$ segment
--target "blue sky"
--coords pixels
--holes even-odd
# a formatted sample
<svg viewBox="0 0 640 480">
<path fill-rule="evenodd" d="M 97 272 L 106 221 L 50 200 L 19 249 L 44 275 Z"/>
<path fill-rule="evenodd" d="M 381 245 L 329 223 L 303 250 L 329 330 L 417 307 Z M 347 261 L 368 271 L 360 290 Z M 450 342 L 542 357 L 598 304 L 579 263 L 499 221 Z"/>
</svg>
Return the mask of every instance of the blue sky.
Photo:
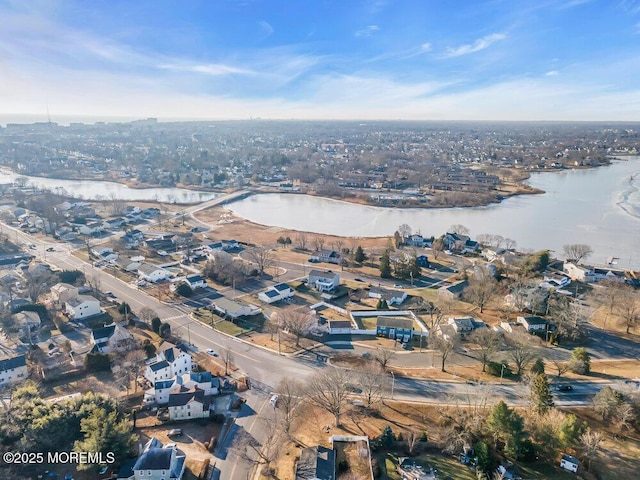
<svg viewBox="0 0 640 480">
<path fill-rule="evenodd" d="M 54 120 L 57 115 L 180 118 L 235 118 L 519 120 L 640 120 L 640 0 L 187 0 L 179 1 L 157 0 L 0 0 L 0 114 L 46 114 L 47 104 Z"/>
</svg>

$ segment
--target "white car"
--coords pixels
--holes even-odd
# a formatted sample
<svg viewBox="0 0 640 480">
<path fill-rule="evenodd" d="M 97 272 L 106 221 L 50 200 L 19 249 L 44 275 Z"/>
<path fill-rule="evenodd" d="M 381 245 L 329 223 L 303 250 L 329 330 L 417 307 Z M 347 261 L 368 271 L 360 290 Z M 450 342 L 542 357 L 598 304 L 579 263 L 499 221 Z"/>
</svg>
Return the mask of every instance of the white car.
<svg viewBox="0 0 640 480">
<path fill-rule="evenodd" d="M 218 354 L 215 350 L 211 349 L 207 349 L 206 353 L 207 352 L 210 355 L 216 357 L 218 356 Z"/>
<path fill-rule="evenodd" d="M 272 407 L 273 406 L 275 408 L 277 407 L 279 396 L 274 394 L 275 395 L 272 395 L 269 401 Z"/>
</svg>

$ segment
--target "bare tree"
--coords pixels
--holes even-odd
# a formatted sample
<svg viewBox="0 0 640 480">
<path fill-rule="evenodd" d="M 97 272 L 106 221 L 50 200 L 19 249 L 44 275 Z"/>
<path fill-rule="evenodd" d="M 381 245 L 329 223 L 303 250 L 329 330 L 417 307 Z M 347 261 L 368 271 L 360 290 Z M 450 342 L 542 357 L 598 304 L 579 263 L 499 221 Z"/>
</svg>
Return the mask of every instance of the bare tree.
<svg viewBox="0 0 640 480">
<path fill-rule="evenodd" d="M 223 360 L 225 367 L 225 376 L 229 376 L 229 367 L 234 361 L 234 357 L 233 350 L 229 347 L 225 347 L 222 352 L 221 359 Z"/>
<path fill-rule="evenodd" d="M 516 248 L 517 246 L 517 242 L 514 240 L 510 238 L 505 238 L 504 241 L 505 249 L 508 250 L 512 250 Z"/>
<path fill-rule="evenodd" d="M 497 282 L 491 270 L 487 267 L 478 267 L 474 272 L 469 279 L 469 284 L 464 293 L 469 300 L 480 308 L 480 312 L 482 313 L 484 308 L 496 293 L 497 289 Z"/>
<path fill-rule="evenodd" d="M 32 271 L 28 270 L 24 273 L 28 295 L 32 302 L 32 303 L 36 303 L 39 296 L 46 291 L 49 282 L 52 276 L 47 272 L 45 272 L 35 269 Z"/>
<path fill-rule="evenodd" d="M 432 347 L 440 353 L 441 357 L 441 371 L 445 372 L 446 361 L 450 355 L 454 352 L 457 347 L 459 343 L 459 339 L 457 335 L 452 335 L 448 336 L 442 335 L 434 335 L 431 337 Z"/>
<path fill-rule="evenodd" d="M 111 206 L 112 214 L 115 216 L 120 216 L 123 212 L 126 205 L 126 202 L 119 198 L 115 192 L 112 192 L 109 196 L 109 202 Z"/>
<path fill-rule="evenodd" d="M 387 371 L 390 362 L 395 356 L 395 352 L 391 350 L 386 349 L 378 348 L 375 357 L 375 361 L 379 364 L 383 371 Z"/>
<path fill-rule="evenodd" d="M 278 401 L 276 413 L 276 417 L 282 431 L 289 436 L 294 419 L 301 415 L 300 407 L 303 396 L 303 389 L 301 384 L 296 380 L 289 378 L 283 378 L 276 387 L 276 391 L 278 395 Z"/>
<path fill-rule="evenodd" d="M 296 346 L 299 346 L 300 338 L 307 334 L 314 325 L 315 321 L 308 308 L 304 308 L 281 310 L 278 314 L 278 321 L 282 328 L 296 337 Z"/>
<path fill-rule="evenodd" d="M 141 373 L 146 361 L 147 357 L 143 350 L 137 349 L 136 350 L 132 350 L 126 353 L 124 360 L 123 366 L 128 369 L 133 373 L 133 378 L 135 385 L 134 392 L 137 392 L 138 384 L 137 380 Z"/>
<path fill-rule="evenodd" d="M 638 301 L 637 295 L 631 287 L 626 285 L 621 289 L 621 293 L 614 307 L 615 314 L 617 315 L 621 324 L 626 327 L 626 333 L 629 334 L 631 329 L 636 326 L 640 317 L 640 304 Z"/>
<path fill-rule="evenodd" d="M 142 321 L 150 325 L 152 319 L 159 316 L 158 315 L 153 309 L 152 309 L 148 307 L 144 307 L 139 311 L 138 316 Z"/>
<path fill-rule="evenodd" d="M 607 278 L 597 283 L 598 291 L 596 294 L 597 299 L 607 308 L 609 316 L 614 314 L 614 308 L 618 301 L 618 299 L 624 295 L 626 284 L 616 279 L 611 278 Z"/>
<path fill-rule="evenodd" d="M 325 242 L 326 241 L 324 237 L 319 235 L 315 235 L 313 239 L 314 247 L 315 247 L 315 251 L 320 251 L 323 249 Z"/>
<path fill-rule="evenodd" d="M 247 254 L 250 260 L 256 264 L 260 275 L 262 275 L 266 269 L 274 265 L 274 255 L 272 250 L 268 248 L 264 247 L 255 247 L 247 250 Z"/>
<path fill-rule="evenodd" d="M 307 234 L 304 232 L 298 232 L 296 235 L 296 239 L 297 245 L 300 250 L 306 250 L 307 238 Z"/>
<path fill-rule="evenodd" d="M 334 244 L 334 248 L 338 253 L 342 254 L 343 249 L 345 244 L 343 239 L 339 238 L 333 242 Z"/>
<path fill-rule="evenodd" d="M 401 225 L 398 228 L 398 232 L 400 235 L 403 241 L 404 241 L 412 234 L 412 230 L 410 226 L 406 223 Z"/>
<path fill-rule="evenodd" d="M 430 301 L 425 303 L 424 309 L 428 315 L 428 320 L 427 325 L 430 332 L 433 336 L 438 326 L 443 323 L 444 319 L 453 311 L 453 303 L 450 299 L 445 299 L 440 301 L 436 304 Z"/>
<path fill-rule="evenodd" d="M 324 409 L 333 415 L 335 419 L 335 427 L 340 426 L 340 418 L 347 404 L 351 384 L 350 379 L 350 372 L 342 369 L 331 367 L 322 370 L 313 375 L 307 382 L 305 388 L 305 395 L 308 401 Z"/>
<path fill-rule="evenodd" d="M 520 375 L 525 368 L 532 362 L 536 355 L 534 350 L 532 347 L 532 343 L 537 339 L 534 336 L 526 333 L 514 333 L 506 337 L 509 347 L 508 356 L 514 363 L 516 367 L 516 374 Z"/>
<path fill-rule="evenodd" d="M 362 397 L 367 408 L 371 408 L 375 404 L 379 402 L 383 399 L 385 390 L 386 376 L 381 366 L 373 363 L 368 363 L 355 371 L 355 383 L 362 391 Z"/>
<path fill-rule="evenodd" d="M 577 264 L 583 259 L 588 258 L 593 252 L 592 248 L 588 245 L 584 244 L 568 244 L 563 246 L 563 252 L 567 261 Z"/>
<path fill-rule="evenodd" d="M 487 328 L 482 328 L 474 331 L 469 337 L 469 341 L 477 345 L 478 348 L 472 352 L 472 355 L 482 363 L 482 372 L 486 372 L 486 366 L 491 360 L 500 347 L 501 339 L 498 333 L 491 329 Z"/>
<path fill-rule="evenodd" d="M 449 227 L 448 231 L 455 234 L 460 235 L 469 235 L 469 229 L 463 225 L 459 224 L 454 224 Z"/>
<path fill-rule="evenodd" d="M 101 282 L 100 278 L 98 274 L 96 274 L 92 275 L 86 276 L 86 281 L 87 285 L 91 290 L 94 295 L 98 293 L 100 290 L 101 286 Z"/>
<path fill-rule="evenodd" d="M 437 260 L 441 252 L 443 252 L 445 248 L 444 241 L 440 238 L 433 240 L 431 247 L 432 255 L 435 260 Z"/>
<path fill-rule="evenodd" d="M 244 460 L 254 465 L 265 467 L 269 467 L 271 463 L 277 459 L 281 452 L 281 449 L 285 438 L 282 431 L 277 427 L 277 423 L 274 417 L 260 416 L 259 420 L 265 424 L 265 431 L 269 432 L 264 437 L 262 443 L 258 442 L 254 437 L 245 430 L 243 430 L 235 436 L 231 449 L 231 451 Z"/>
<path fill-rule="evenodd" d="M 552 362 L 557 372 L 557 378 L 561 378 L 561 376 L 569 370 L 569 363 L 567 362 L 563 362 L 557 359 L 553 359 Z"/>
<path fill-rule="evenodd" d="M 581 447 L 583 459 L 585 459 L 587 463 L 587 469 L 590 470 L 592 461 L 596 454 L 598 453 L 601 443 L 604 439 L 603 435 L 599 432 L 588 431 L 581 435 L 580 440 Z"/>
<path fill-rule="evenodd" d="M 406 441 L 409 454 L 412 456 L 418 443 L 421 435 L 418 431 L 412 429 L 407 431 L 406 431 L 404 436 Z"/>
</svg>

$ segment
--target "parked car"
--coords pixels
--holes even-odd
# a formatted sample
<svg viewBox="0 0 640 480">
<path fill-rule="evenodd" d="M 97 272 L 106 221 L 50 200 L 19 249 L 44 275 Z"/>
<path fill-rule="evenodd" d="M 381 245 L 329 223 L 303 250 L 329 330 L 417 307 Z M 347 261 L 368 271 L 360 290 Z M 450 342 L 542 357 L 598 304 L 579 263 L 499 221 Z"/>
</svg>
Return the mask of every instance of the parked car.
<svg viewBox="0 0 640 480">
<path fill-rule="evenodd" d="M 207 349 L 206 353 L 207 352 L 210 355 L 216 357 L 218 356 L 218 354 L 215 350 L 211 349 Z"/>
<path fill-rule="evenodd" d="M 167 436 L 171 437 L 174 436 L 181 436 L 183 432 L 182 429 L 178 428 L 176 428 L 168 431 Z"/>
<path fill-rule="evenodd" d="M 570 391 L 572 390 L 572 386 L 571 385 L 559 384 L 560 385 L 556 385 L 555 388 L 558 391 Z"/>
<path fill-rule="evenodd" d="M 48 252 L 53 252 L 55 251 L 54 247 L 49 247 L 45 250 Z"/>
<path fill-rule="evenodd" d="M 276 408 L 279 400 L 279 396 L 274 394 L 275 395 L 272 395 L 269 401 L 272 407 Z"/>
</svg>

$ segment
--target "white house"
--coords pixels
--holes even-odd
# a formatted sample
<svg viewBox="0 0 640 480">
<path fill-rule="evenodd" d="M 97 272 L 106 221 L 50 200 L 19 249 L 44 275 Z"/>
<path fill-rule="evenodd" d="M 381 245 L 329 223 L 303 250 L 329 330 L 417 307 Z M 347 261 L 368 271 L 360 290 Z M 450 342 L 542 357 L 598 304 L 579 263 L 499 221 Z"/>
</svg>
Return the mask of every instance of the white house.
<svg viewBox="0 0 640 480">
<path fill-rule="evenodd" d="M 518 316 L 516 322 L 524 326 L 528 333 L 543 332 L 547 330 L 548 321 L 542 317 L 536 316 Z"/>
<path fill-rule="evenodd" d="M 188 372 L 192 371 L 192 358 L 190 354 L 165 341 L 160 347 L 154 361 L 149 364 L 145 372 L 145 376 L 152 384 L 157 381 L 170 379 Z"/>
<path fill-rule="evenodd" d="M 331 291 L 338 287 L 340 283 L 340 275 L 331 271 L 326 271 L 324 272 L 316 270 L 309 271 L 308 280 L 309 285 L 313 287 L 320 292 Z"/>
<path fill-rule="evenodd" d="M 543 278 L 543 282 L 539 285 L 544 288 L 552 288 L 559 289 L 569 285 L 571 283 L 571 279 L 566 275 L 550 272 L 545 272 Z"/>
<path fill-rule="evenodd" d="M 566 470 L 576 473 L 578 469 L 579 465 L 579 460 L 575 457 L 567 454 L 563 454 L 561 459 L 560 466 Z"/>
<path fill-rule="evenodd" d="M 263 302 L 270 304 L 284 299 L 289 298 L 294 296 L 294 291 L 288 284 L 284 283 L 280 283 L 273 286 L 258 294 L 258 298 Z"/>
<path fill-rule="evenodd" d="M 87 223 L 79 226 L 78 230 L 81 234 L 89 236 L 98 233 L 104 232 L 105 228 L 101 222 L 93 221 L 88 221 Z"/>
<path fill-rule="evenodd" d="M 164 280 L 169 276 L 168 272 L 164 269 L 150 264 L 142 263 L 138 268 L 138 275 L 140 279 L 148 281 L 154 283 Z"/>
<path fill-rule="evenodd" d="M 403 291 L 395 290 L 390 290 L 379 287 L 371 287 L 368 294 L 369 298 L 384 299 L 388 305 L 400 305 L 405 301 L 407 297 L 407 293 Z"/>
<path fill-rule="evenodd" d="M 114 324 L 104 327 L 92 330 L 92 335 L 91 342 L 99 353 L 106 354 L 113 352 L 125 352 L 130 350 L 135 347 L 135 341 L 133 336 L 126 330 Z"/>
<path fill-rule="evenodd" d="M 145 404 L 152 404 L 163 405 L 168 403 L 171 390 L 173 389 L 176 383 L 176 378 L 154 382 L 153 387 L 145 391 L 143 402 Z"/>
<path fill-rule="evenodd" d="M 214 376 L 209 372 L 189 372 L 168 380 L 164 380 L 155 382 L 153 387 L 145 392 L 144 401 L 147 404 L 151 403 L 161 405 L 169 403 L 170 393 L 177 393 L 181 391 L 197 388 L 203 391 L 206 396 L 218 395 L 220 391 L 220 383 L 218 378 Z"/>
<path fill-rule="evenodd" d="M 190 274 L 192 275 L 188 275 L 185 277 L 185 281 L 192 289 L 201 288 L 206 288 L 207 286 L 207 282 L 205 278 L 198 274 Z"/>
<path fill-rule="evenodd" d="M 13 357 L 0 360 L 0 387 L 12 384 L 23 380 L 28 377 L 28 370 L 26 362 L 26 355 L 20 355 Z"/>
<path fill-rule="evenodd" d="M 127 477 L 118 477 L 128 480 L 181 480 L 185 471 L 186 461 L 186 455 L 176 447 L 168 445 L 164 447 L 156 438 L 151 438 L 146 444 L 142 453 L 132 467 L 131 476 Z"/>
<path fill-rule="evenodd" d="M 236 319 L 242 316 L 252 316 L 261 313 L 261 309 L 255 305 L 243 304 L 222 297 L 212 301 L 212 305 L 216 311 L 223 315 Z"/>
<path fill-rule="evenodd" d="M 188 420 L 198 418 L 208 418 L 210 415 L 210 396 L 205 395 L 203 390 L 196 387 L 190 389 L 181 388 L 180 391 L 170 394 L 168 404 L 169 418 L 172 420 Z"/>
<path fill-rule="evenodd" d="M 317 256 L 321 262 L 331 263 L 336 264 L 341 264 L 342 257 L 340 253 L 334 250 L 322 249 L 317 254 Z"/>
<path fill-rule="evenodd" d="M 57 283 L 51 287 L 51 292 L 53 300 L 57 302 L 64 303 L 71 298 L 75 297 L 79 294 L 78 287 L 65 283 Z"/>
<path fill-rule="evenodd" d="M 595 281 L 595 273 L 594 268 L 589 266 L 583 265 L 578 265 L 574 263 L 570 262 L 564 262 L 563 267 L 563 272 L 565 273 L 573 280 L 584 282 L 586 283 Z"/>
<path fill-rule="evenodd" d="M 100 302 L 95 298 L 89 295 L 78 295 L 72 298 L 71 298 L 65 302 L 65 311 L 69 317 L 76 320 L 90 317 L 102 313 L 100 306 Z"/>
<path fill-rule="evenodd" d="M 117 258 L 111 262 L 119 268 L 127 272 L 137 272 L 141 265 L 141 261 L 136 261 L 132 258 Z"/>
</svg>

